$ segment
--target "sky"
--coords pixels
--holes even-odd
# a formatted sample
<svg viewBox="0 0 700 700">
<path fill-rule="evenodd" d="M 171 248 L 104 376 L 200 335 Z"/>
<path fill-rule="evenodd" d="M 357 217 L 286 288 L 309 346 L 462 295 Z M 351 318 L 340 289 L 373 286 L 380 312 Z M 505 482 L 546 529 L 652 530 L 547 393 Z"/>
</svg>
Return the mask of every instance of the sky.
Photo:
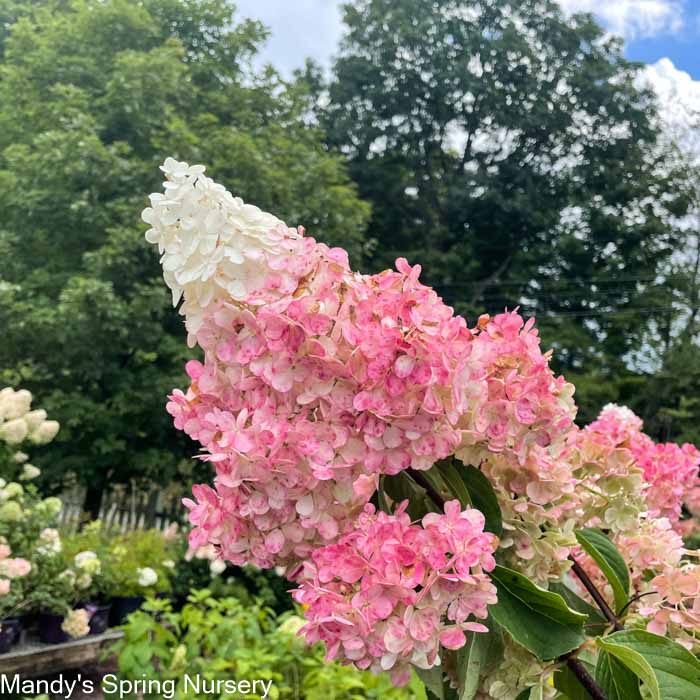
<svg viewBox="0 0 700 700">
<path fill-rule="evenodd" d="M 558 0 L 565 12 L 591 11 L 609 32 L 624 37 L 627 58 L 648 64 L 642 77 L 652 85 L 658 94 L 662 119 L 677 141 L 700 160 L 700 132 L 696 126 L 700 108 L 700 0 Z M 343 33 L 341 5 L 344 0 L 235 0 L 241 16 L 259 19 L 270 29 L 271 35 L 261 55 L 261 61 L 271 63 L 288 76 L 294 68 L 302 66 L 306 57 L 312 57 L 328 70 Z"/>
<path fill-rule="evenodd" d="M 566 12 L 587 11 L 593 12 L 610 32 L 623 36 L 626 42 L 626 54 L 630 59 L 652 64 L 667 57 L 677 69 L 688 73 L 700 82 L 700 0 L 558 0 Z M 302 64 L 306 56 L 311 56 L 328 68 L 342 34 L 341 0 L 237 0 L 240 15 L 261 19 L 273 31 L 263 57 L 287 73 Z"/>
</svg>

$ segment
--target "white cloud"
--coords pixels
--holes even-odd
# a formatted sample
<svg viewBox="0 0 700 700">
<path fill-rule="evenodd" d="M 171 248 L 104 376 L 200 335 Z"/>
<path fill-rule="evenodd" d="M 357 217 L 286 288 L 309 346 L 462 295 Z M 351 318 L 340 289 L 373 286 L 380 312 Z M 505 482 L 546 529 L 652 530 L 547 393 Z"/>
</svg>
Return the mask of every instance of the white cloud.
<svg viewBox="0 0 700 700">
<path fill-rule="evenodd" d="M 641 81 L 651 86 L 658 96 L 660 117 L 666 135 L 677 143 L 683 152 L 700 166 L 700 81 L 695 80 L 686 72 L 677 69 L 670 59 L 664 58 L 655 63 L 646 67 L 641 76 Z"/>
<path fill-rule="evenodd" d="M 608 30 L 629 40 L 644 37 L 680 32 L 684 28 L 683 14 L 684 4 L 683 0 L 559 0 L 560 5 L 567 13 L 580 12 L 590 12 L 597 16 Z"/>
</svg>

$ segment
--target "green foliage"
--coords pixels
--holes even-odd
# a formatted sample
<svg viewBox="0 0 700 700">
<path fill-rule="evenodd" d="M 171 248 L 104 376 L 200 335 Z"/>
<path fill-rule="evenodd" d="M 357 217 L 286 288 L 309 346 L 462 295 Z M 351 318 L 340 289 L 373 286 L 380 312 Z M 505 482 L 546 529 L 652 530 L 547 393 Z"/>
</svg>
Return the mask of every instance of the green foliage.
<svg viewBox="0 0 700 700">
<path fill-rule="evenodd" d="M 211 680 L 220 679 L 238 680 L 254 678 L 273 681 L 269 697 L 278 700 L 301 698 L 307 700 L 358 700 L 362 698 L 387 698 L 394 700 L 425 699 L 424 693 L 415 680 L 407 689 L 394 688 L 386 675 L 375 676 L 335 664 L 325 663 L 321 646 L 309 647 L 295 635 L 302 623 L 298 616 L 287 614 L 279 618 L 268 608 L 257 603 L 245 604 L 234 598 L 215 599 L 207 589 L 191 593 L 188 604 L 178 613 L 173 612 L 168 602 L 155 600 L 147 602 L 145 609 L 131 615 L 124 629 L 125 637 L 116 644 L 120 677 L 127 679 L 149 678 L 163 680 L 174 679 L 177 685 L 176 696 L 179 700 L 220 697 L 216 695 L 196 695 L 191 691 L 185 692 L 183 675 L 187 673 Z"/>
<path fill-rule="evenodd" d="M 47 612 L 65 616 L 79 601 L 80 593 L 75 584 L 75 577 L 71 575 L 70 562 L 61 552 L 56 554 L 41 554 L 35 557 L 32 562 L 32 570 L 24 582 L 25 592 L 22 604 L 23 610 L 34 613 Z"/>
<path fill-rule="evenodd" d="M 60 501 L 55 497 L 42 498 L 33 484 L 23 486 L 17 482 L 11 482 L 0 487 L 0 539 L 10 546 L 13 556 L 29 557 L 42 530 L 55 527 L 61 507 Z"/>
<path fill-rule="evenodd" d="M 137 3 L 120 0 L 47 0 L 35 3 L 0 2 L 0 239 L 0 324 L 5 332 L 0 350 L 0 384 L 28 386 L 63 427 L 50 453 L 37 460 L 47 483 L 58 488 L 69 472 L 90 488 L 89 505 L 95 510 L 95 497 L 107 483 L 127 483 L 131 478 L 167 481 L 178 471 L 185 482 L 192 446 L 175 431 L 163 407 L 169 391 L 185 383 L 183 329 L 163 284 L 156 255 L 143 240 L 144 226 L 139 220 L 145 193 L 159 189 L 157 166 L 166 155 L 206 163 L 211 174 L 237 194 L 332 244 L 341 243 L 359 259 L 369 207 L 359 200 L 339 157 L 327 149 L 321 129 L 309 127 L 310 87 L 303 81 L 285 82 L 271 68 L 255 72 L 250 65 L 267 33 L 259 23 L 240 19 L 226 0 L 147 0 Z"/>
<path fill-rule="evenodd" d="M 512 636 L 514 640 L 542 660 L 554 659 L 576 648 L 584 641 L 583 626 L 586 620 L 586 616 L 571 609 L 560 595 L 540 588 L 520 573 L 498 565 L 490 574 L 498 592 L 498 603 L 489 607 L 490 615 Z"/>
<path fill-rule="evenodd" d="M 473 634 L 469 644 L 460 651 L 458 657 L 458 686 L 461 690 L 458 700 L 473 700 L 478 690 L 481 676 L 488 674 L 493 669 L 500 659 L 503 653 L 503 644 L 502 631 L 492 618 L 486 622 L 490 630 L 485 633 Z"/>
<path fill-rule="evenodd" d="M 169 592 L 171 588 L 170 579 L 173 569 L 176 565 L 174 548 L 163 536 L 161 531 L 154 529 L 150 530 L 136 530 L 108 539 L 108 545 L 102 549 L 103 572 L 101 593 L 106 598 L 117 596 L 142 596 Z M 145 586 L 139 583 L 139 569 L 150 568 L 157 574 L 157 580 L 154 584 Z"/>
<path fill-rule="evenodd" d="M 595 672 L 596 680 L 607 695 L 609 700 L 641 700 L 638 677 L 614 656 L 606 652 L 600 652 Z"/>
<path fill-rule="evenodd" d="M 603 633 L 609 625 L 608 621 L 602 616 L 599 610 L 582 599 L 565 584 L 560 582 L 554 582 L 549 585 L 549 590 L 558 594 L 563 598 L 568 606 L 572 609 L 587 616 L 585 627 L 587 633 L 592 636 Z"/>
<path fill-rule="evenodd" d="M 583 374 L 596 370 L 599 381 L 588 386 L 602 395 L 625 368 L 629 354 L 657 345 L 675 311 L 670 304 L 688 279 L 686 268 L 671 276 L 673 250 L 685 249 L 694 233 L 675 229 L 670 216 L 684 213 L 692 198 L 686 169 L 657 148 L 654 95 L 636 86 L 638 65 L 624 60 L 621 40 L 607 36 L 590 14 L 567 18 L 555 0 L 446 0 L 435 4 L 418 0 L 363 0 L 345 4 L 346 35 L 334 67 L 329 106 L 321 114 L 332 143 L 345 149 L 361 194 L 372 202 L 371 232 L 380 242 L 370 265 L 381 269 L 401 254 L 423 265 L 423 277 L 470 318 L 519 306 L 526 315 L 536 315 L 546 346 L 555 348 L 556 368 Z"/>
<path fill-rule="evenodd" d="M 482 512 L 486 520 L 485 530 L 500 536 L 503 531 L 502 517 L 500 507 L 492 484 L 478 468 L 468 465 L 460 465 L 458 471 L 468 490 L 471 503 L 474 507 Z"/>
<path fill-rule="evenodd" d="M 563 693 L 567 700 L 591 700 L 591 697 L 571 670 L 568 667 L 564 666 L 554 674 L 554 685 L 556 689 Z"/>
<path fill-rule="evenodd" d="M 627 603 L 629 598 L 630 580 L 628 568 L 623 558 L 613 543 L 599 528 L 587 528 L 576 531 L 576 539 L 584 550 L 596 563 L 606 577 L 612 588 L 617 609 L 621 611 Z"/>
<path fill-rule="evenodd" d="M 186 538 L 181 538 L 178 542 L 174 557 L 176 565 L 170 576 L 171 587 L 170 596 L 176 605 L 184 603 L 192 590 L 209 589 L 214 598 L 234 597 L 245 604 L 252 604 L 256 601 L 278 614 L 292 609 L 292 600 L 289 594 L 290 585 L 288 581 L 273 570 L 264 570 L 251 566 L 239 567 L 228 564 L 225 571 L 218 575 L 213 575 L 210 566 L 211 562 L 207 557 L 186 556 L 188 546 Z"/>
<path fill-rule="evenodd" d="M 700 691 L 700 661 L 682 646 L 669 639 L 641 630 L 631 630 L 616 633 L 604 638 L 598 638 L 597 643 L 600 648 L 619 661 L 641 679 L 646 691 L 653 700 L 685 700 L 697 696 Z"/>
</svg>

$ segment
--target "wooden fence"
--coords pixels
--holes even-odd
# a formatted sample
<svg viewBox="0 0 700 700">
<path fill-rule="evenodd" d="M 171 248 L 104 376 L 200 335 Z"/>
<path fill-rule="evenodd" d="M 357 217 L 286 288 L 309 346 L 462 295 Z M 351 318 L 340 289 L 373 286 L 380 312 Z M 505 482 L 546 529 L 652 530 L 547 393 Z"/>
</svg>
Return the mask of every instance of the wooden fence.
<svg viewBox="0 0 700 700">
<path fill-rule="evenodd" d="M 144 491 L 131 488 L 117 490 L 104 494 L 99 516 L 105 528 L 123 533 L 142 528 L 154 528 L 163 530 L 173 523 L 181 524 L 185 519 L 185 510 L 179 499 L 159 489 Z M 83 509 L 85 491 L 79 487 L 61 495 L 63 506 L 59 522 L 62 529 L 74 532 L 85 519 Z"/>
</svg>

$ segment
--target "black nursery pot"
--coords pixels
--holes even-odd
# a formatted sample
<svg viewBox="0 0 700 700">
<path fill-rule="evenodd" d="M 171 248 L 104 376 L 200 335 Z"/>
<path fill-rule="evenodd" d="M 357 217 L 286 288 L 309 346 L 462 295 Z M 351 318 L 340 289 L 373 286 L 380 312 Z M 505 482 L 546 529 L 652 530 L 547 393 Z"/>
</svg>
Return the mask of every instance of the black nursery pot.
<svg viewBox="0 0 700 700">
<path fill-rule="evenodd" d="M 143 596 L 115 596 L 111 602 L 111 609 L 109 612 L 109 626 L 118 626 L 124 624 L 128 615 L 139 609 L 144 601 Z"/>
<path fill-rule="evenodd" d="M 79 604 L 79 607 L 84 609 L 88 612 L 89 620 L 90 635 L 97 635 L 102 634 L 108 629 L 109 625 L 110 612 L 112 607 L 111 603 L 104 604 L 92 602 Z"/>
<path fill-rule="evenodd" d="M 10 649 L 19 639 L 22 627 L 21 621 L 17 618 L 6 618 L 0 622 L 0 654 L 7 653 Z"/>
<path fill-rule="evenodd" d="M 42 612 L 39 616 L 38 620 L 39 638 L 41 642 L 51 644 L 58 644 L 63 643 L 69 640 L 69 636 L 62 630 L 61 626 L 64 620 L 64 616 L 52 613 Z"/>
</svg>

